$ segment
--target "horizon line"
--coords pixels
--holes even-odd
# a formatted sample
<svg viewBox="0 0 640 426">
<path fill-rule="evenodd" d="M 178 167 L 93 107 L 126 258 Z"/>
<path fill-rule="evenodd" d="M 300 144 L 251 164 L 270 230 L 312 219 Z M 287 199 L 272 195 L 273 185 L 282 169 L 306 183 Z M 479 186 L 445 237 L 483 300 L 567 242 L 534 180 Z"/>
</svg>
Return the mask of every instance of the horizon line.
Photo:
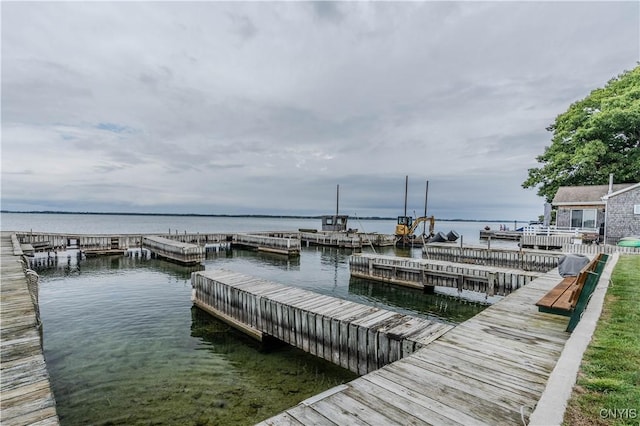
<svg viewBox="0 0 640 426">
<path fill-rule="evenodd" d="M 19 210 L 9 210 L 1 209 L 0 213 L 33 214 L 69 214 L 92 215 L 113 215 L 146 216 L 171 216 L 194 217 L 242 217 L 249 218 L 253 217 L 260 218 L 285 218 L 308 219 L 319 219 L 325 216 L 334 216 L 332 215 L 319 215 L 265 214 L 222 214 L 190 213 L 172 213 L 128 212 L 96 212 L 86 211 L 82 212 L 74 211 L 42 210 L 21 211 Z M 458 222 L 462 221 L 473 222 L 504 222 L 508 223 L 515 222 L 530 222 L 530 220 L 498 219 L 469 219 L 459 218 L 451 219 L 445 218 L 436 220 Z M 378 220 L 396 220 L 397 216 L 393 217 L 379 216 L 362 216 L 355 219 Z M 351 217 L 349 214 L 345 216 Z"/>
</svg>

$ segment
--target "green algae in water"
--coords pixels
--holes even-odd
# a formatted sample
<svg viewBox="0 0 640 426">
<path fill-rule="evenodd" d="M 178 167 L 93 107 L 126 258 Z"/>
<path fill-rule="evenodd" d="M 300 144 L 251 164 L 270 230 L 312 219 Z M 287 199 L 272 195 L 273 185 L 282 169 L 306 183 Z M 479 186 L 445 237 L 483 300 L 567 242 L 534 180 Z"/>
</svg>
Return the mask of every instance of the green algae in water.
<svg viewBox="0 0 640 426">
<path fill-rule="evenodd" d="M 209 424 L 253 424 L 287 409 L 310 397 L 328 389 L 356 378 L 355 374 L 290 346 L 283 344 L 266 348 L 229 328 L 227 332 L 221 331 L 220 327 L 229 327 L 194 307 L 194 334 L 202 333 L 203 338 L 214 345 L 218 345 L 233 354 L 233 363 L 243 367 L 242 382 L 222 396 L 217 402 L 220 407 L 232 400 L 234 405 L 225 412 L 219 411 Z M 227 393 L 240 398 L 226 398 Z"/>
<path fill-rule="evenodd" d="M 291 347 L 283 346 L 266 351 L 257 343 L 194 307 L 190 301 L 191 287 L 188 275 L 180 267 L 153 260 L 143 260 L 119 257 L 89 259 L 76 268 L 66 267 L 41 271 L 41 313 L 44 323 L 45 354 L 62 425 L 113 424 L 152 424 L 249 425 L 272 416 L 311 396 L 356 377 L 353 373 Z"/>
</svg>

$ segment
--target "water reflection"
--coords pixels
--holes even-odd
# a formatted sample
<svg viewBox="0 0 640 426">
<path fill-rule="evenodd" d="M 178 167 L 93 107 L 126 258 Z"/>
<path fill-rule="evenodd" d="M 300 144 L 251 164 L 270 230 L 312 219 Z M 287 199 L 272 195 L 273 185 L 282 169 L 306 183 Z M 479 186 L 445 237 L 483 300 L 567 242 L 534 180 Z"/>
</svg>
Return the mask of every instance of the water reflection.
<svg viewBox="0 0 640 426">
<path fill-rule="evenodd" d="M 177 279 L 189 280 L 192 272 L 204 270 L 204 265 L 195 265 L 185 266 L 155 258 L 144 257 L 116 255 L 109 255 L 90 257 L 85 257 L 79 252 L 69 252 L 59 253 L 55 256 L 38 255 L 29 259 L 29 267 L 42 275 L 51 276 L 58 276 L 79 275 L 84 272 L 99 271 L 122 271 L 136 269 L 159 271 Z"/>
<path fill-rule="evenodd" d="M 207 253 L 206 261 L 211 261 L 211 265 L 215 265 L 216 260 L 226 260 L 237 259 L 248 260 L 253 263 L 260 264 L 270 267 L 274 267 L 286 271 L 300 271 L 300 257 L 290 257 L 274 253 L 250 250 L 236 249 L 235 248 L 229 250 Z"/>
<path fill-rule="evenodd" d="M 339 268 L 349 268 L 349 258 L 352 250 L 329 247 L 316 247 L 316 251 L 320 254 L 320 262 L 324 270 L 332 274 L 333 289 L 337 289 L 340 274 L 339 273 Z"/>
<path fill-rule="evenodd" d="M 409 313 L 425 314 L 429 318 L 444 322 L 459 323 L 472 317 L 486 308 L 487 304 L 471 301 L 454 296 L 442 294 L 426 294 L 422 290 L 357 278 L 351 278 L 349 282 L 349 291 L 363 296 L 370 300 L 405 310 Z"/>
</svg>

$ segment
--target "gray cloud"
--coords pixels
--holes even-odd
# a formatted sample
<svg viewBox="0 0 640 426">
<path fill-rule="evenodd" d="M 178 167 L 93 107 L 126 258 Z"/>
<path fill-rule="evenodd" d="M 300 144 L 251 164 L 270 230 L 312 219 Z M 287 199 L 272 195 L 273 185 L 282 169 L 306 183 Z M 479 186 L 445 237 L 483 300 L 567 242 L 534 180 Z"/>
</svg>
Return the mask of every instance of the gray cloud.
<svg viewBox="0 0 640 426">
<path fill-rule="evenodd" d="M 423 211 L 425 181 L 430 180 L 429 208 L 440 218 L 529 219 L 541 214 L 543 200 L 519 186 L 551 138 L 545 128 L 574 102 L 638 62 L 640 47 L 640 5 L 632 2 L 208 2 L 177 3 L 111 2 L 28 3 L 10 2 L 2 5 L 2 204 L 4 209 L 41 209 L 215 213 L 320 214 L 333 211 L 335 185 L 340 183 L 343 212 L 363 216 L 394 216 L 403 210 L 404 175 L 410 175 L 410 211 Z"/>
</svg>

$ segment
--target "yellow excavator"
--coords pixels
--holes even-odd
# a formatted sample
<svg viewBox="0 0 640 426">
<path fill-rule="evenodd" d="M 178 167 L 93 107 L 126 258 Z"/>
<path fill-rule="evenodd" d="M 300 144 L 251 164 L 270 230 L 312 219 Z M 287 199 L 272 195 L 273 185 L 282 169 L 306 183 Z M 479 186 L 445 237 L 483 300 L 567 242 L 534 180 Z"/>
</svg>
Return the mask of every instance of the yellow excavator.
<svg viewBox="0 0 640 426">
<path fill-rule="evenodd" d="M 419 217 L 414 220 L 411 216 L 398 216 L 397 223 L 395 228 L 396 244 L 407 245 L 412 245 L 415 238 L 416 238 L 415 231 L 421 223 L 429 222 L 429 228 L 428 235 L 425 230 L 423 237 L 425 240 L 434 236 L 435 220 L 435 216 L 423 217 Z"/>
<path fill-rule="evenodd" d="M 415 231 L 421 223 L 429 222 L 429 230 L 427 235 L 426 228 L 423 232 L 422 241 L 419 242 L 423 244 L 429 239 L 434 236 L 435 220 L 434 216 L 426 217 L 427 207 L 428 181 L 426 182 L 425 207 L 424 216 L 418 217 L 414 220 L 413 217 L 407 215 L 408 176 L 406 176 L 405 181 L 404 214 L 404 216 L 398 216 L 395 231 L 395 245 L 406 246 L 413 246 L 415 238 Z"/>
</svg>

